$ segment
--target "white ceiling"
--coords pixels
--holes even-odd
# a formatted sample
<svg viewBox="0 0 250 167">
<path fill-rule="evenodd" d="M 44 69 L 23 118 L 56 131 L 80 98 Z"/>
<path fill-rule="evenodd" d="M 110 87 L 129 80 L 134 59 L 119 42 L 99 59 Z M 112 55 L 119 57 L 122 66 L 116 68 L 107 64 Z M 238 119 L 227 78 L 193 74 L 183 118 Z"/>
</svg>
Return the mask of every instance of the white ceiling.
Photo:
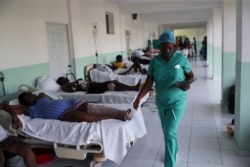
<svg viewBox="0 0 250 167">
<path fill-rule="evenodd" d="M 152 22 L 158 25 L 166 25 L 171 26 L 174 28 L 181 28 L 196 27 L 205 26 L 205 24 L 212 15 L 213 8 L 221 4 L 223 0 L 106 0 L 112 3 L 114 3 L 118 5 L 122 14 L 129 14 L 136 13 L 142 17 L 144 21 Z"/>
</svg>

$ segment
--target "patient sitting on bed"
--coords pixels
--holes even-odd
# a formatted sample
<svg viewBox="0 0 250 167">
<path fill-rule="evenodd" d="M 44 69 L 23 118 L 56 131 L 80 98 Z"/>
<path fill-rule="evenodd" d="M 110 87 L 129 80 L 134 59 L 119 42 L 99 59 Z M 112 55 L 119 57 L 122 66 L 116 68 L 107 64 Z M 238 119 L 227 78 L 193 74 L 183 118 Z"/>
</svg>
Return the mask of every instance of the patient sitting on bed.
<svg viewBox="0 0 250 167">
<path fill-rule="evenodd" d="M 125 68 L 126 69 L 127 68 L 125 63 L 123 61 L 122 55 L 117 55 L 116 57 L 116 61 L 111 64 L 113 65 L 109 66 L 112 70 L 113 70 Z"/>
<path fill-rule="evenodd" d="M 129 69 L 124 72 L 119 73 L 119 75 L 123 75 L 130 74 L 138 73 L 138 72 L 144 75 L 148 74 L 147 73 L 147 71 L 144 67 L 143 69 L 142 67 L 139 60 L 137 59 L 133 59 L 133 64 Z"/>
<path fill-rule="evenodd" d="M 140 82 L 140 81 L 134 86 L 132 86 L 126 85 L 115 80 L 113 81 L 109 81 L 100 83 L 92 82 L 85 82 L 84 80 L 80 79 L 74 82 L 70 82 L 68 78 L 64 77 L 59 77 L 56 82 L 60 85 L 62 90 L 65 92 L 72 92 L 81 91 L 85 91 L 88 93 L 98 93 L 96 94 L 103 93 L 108 90 L 115 91 L 139 91 L 140 87 L 141 87 Z"/>
<path fill-rule="evenodd" d="M 18 97 L 19 102 L 21 105 L 16 106 L 12 106 L 4 104 L 0 104 L 0 106 L 3 105 L 5 110 L 12 114 L 13 121 L 15 126 L 20 126 L 16 115 L 19 114 L 24 114 L 28 115 L 32 118 L 54 119 L 71 122 L 94 122 L 109 119 L 115 119 L 119 120 L 124 121 L 130 120 L 131 109 L 121 110 L 109 107 L 102 105 L 97 105 L 85 102 L 81 100 L 73 99 L 52 99 L 42 92 L 38 95 L 33 94 L 30 92 L 22 92 Z"/>
</svg>

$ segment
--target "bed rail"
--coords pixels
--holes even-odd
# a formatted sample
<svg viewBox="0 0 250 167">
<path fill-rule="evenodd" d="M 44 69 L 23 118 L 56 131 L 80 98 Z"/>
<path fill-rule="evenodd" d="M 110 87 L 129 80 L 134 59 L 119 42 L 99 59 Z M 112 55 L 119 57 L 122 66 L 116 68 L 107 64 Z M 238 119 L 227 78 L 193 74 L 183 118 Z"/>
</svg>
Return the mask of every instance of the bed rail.
<svg viewBox="0 0 250 167">
<path fill-rule="evenodd" d="M 38 88 L 30 86 L 25 84 L 21 84 L 18 88 L 18 91 L 25 90 L 23 91 L 33 92 L 39 90 Z"/>
</svg>

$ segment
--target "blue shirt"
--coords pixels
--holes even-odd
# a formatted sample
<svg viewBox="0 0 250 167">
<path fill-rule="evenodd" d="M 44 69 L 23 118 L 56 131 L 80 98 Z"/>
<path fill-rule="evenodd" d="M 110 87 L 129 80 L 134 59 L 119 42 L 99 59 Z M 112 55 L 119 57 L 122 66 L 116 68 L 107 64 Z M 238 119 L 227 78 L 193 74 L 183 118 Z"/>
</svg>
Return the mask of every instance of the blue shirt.
<svg viewBox="0 0 250 167">
<path fill-rule="evenodd" d="M 173 56 L 171 58 L 168 62 L 163 59 L 160 55 L 156 56 L 151 60 L 148 71 L 148 75 L 153 77 L 155 82 L 156 98 L 156 104 L 161 106 L 164 107 L 170 107 L 178 102 L 178 101 L 187 99 L 186 98 L 186 92 L 179 88 L 170 88 L 172 85 L 179 81 L 184 81 L 185 77 L 184 73 L 188 73 L 191 72 L 191 67 L 188 59 L 181 53 L 174 52 Z"/>
<path fill-rule="evenodd" d="M 29 116 L 32 118 L 36 118 L 51 119 L 59 119 L 61 115 L 62 114 L 66 111 L 70 109 L 72 109 L 73 105 L 80 100 L 72 99 L 52 99 L 45 97 L 41 98 L 40 98 L 37 100 L 35 105 L 28 107 L 29 112 Z"/>
</svg>

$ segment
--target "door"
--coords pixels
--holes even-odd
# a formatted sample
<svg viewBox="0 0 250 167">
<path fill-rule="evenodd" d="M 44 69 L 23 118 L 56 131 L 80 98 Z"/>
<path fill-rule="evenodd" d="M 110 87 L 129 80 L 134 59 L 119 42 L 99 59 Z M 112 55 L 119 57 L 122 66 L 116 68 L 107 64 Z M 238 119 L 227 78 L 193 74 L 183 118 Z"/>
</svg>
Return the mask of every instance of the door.
<svg viewBox="0 0 250 167">
<path fill-rule="evenodd" d="M 131 31 L 126 30 L 125 33 L 125 37 L 126 49 L 127 53 L 127 57 L 130 61 L 131 56 L 130 58 L 131 54 L 131 48 L 130 44 L 131 46 L 130 32 Z"/>
<path fill-rule="evenodd" d="M 50 66 L 50 74 L 53 79 L 57 79 L 60 76 L 65 76 L 65 74 L 71 72 L 71 63 L 69 46 L 68 29 L 68 28 L 66 24 L 48 23 L 46 24 L 47 34 L 48 51 Z"/>
</svg>

